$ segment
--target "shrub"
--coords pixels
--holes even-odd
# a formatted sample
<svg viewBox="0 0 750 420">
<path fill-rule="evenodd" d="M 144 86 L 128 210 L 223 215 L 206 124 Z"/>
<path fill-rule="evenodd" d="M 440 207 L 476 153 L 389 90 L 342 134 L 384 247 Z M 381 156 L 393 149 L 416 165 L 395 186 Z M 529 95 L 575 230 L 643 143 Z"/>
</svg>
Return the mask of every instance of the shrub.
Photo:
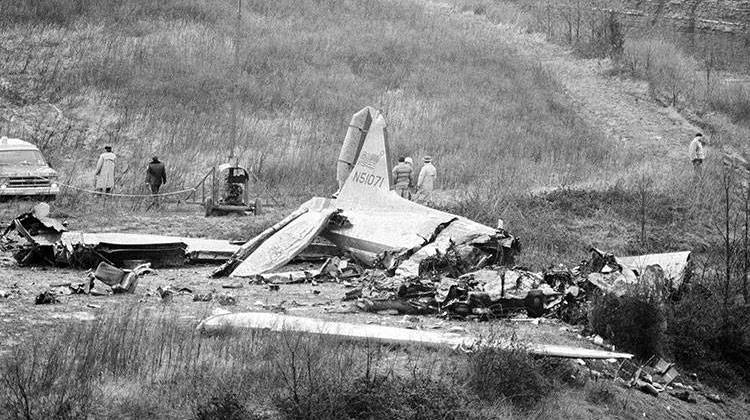
<svg viewBox="0 0 750 420">
<path fill-rule="evenodd" d="M 223 395 L 211 397 L 209 401 L 198 405 L 196 408 L 196 420 L 203 420 L 222 419 L 225 420 L 249 420 L 257 417 L 251 415 L 239 401 L 237 396 L 229 391 L 222 394 Z"/>
<path fill-rule="evenodd" d="M 469 356 L 468 383 L 470 388 L 483 400 L 492 401 L 499 399 L 506 399 L 520 409 L 528 409 L 533 407 L 552 392 L 554 385 L 553 380 L 548 377 L 545 368 L 546 360 L 533 358 L 524 349 L 518 347 L 509 349 L 495 349 L 489 348 L 483 349 Z"/>
<path fill-rule="evenodd" d="M 586 400 L 596 405 L 611 405 L 618 402 L 617 393 L 609 382 L 599 381 L 587 387 L 585 396 Z"/>
<path fill-rule="evenodd" d="M 90 381 L 92 373 L 83 365 L 85 361 L 76 357 L 76 350 L 80 349 L 77 343 L 70 346 L 70 341 L 79 338 L 71 334 L 63 334 L 40 348 L 36 346 L 29 350 L 18 349 L 9 357 L 0 363 L 0 410 L 6 418 L 19 419 L 48 418 L 86 418 L 90 412 L 94 398 L 94 390 Z"/>
<path fill-rule="evenodd" d="M 676 46 L 670 42 L 659 39 L 647 38 L 643 39 L 628 39 L 624 43 L 622 64 L 632 76 L 649 81 L 650 94 L 656 98 L 663 98 L 673 106 L 681 105 L 686 101 L 692 100 L 698 68 L 697 62 L 691 57 L 684 53 Z"/>
<path fill-rule="evenodd" d="M 276 357 L 277 362 L 274 375 L 281 378 L 281 385 L 273 399 L 274 404 L 285 417 L 290 419 L 331 418 L 369 419 L 374 418 L 405 419 L 466 418 L 467 407 L 471 401 L 462 384 L 437 379 L 431 370 L 412 366 L 409 375 L 396 374 L 392 367 L 378 368 L 377 347 L 354 353 L 332 349 L 318 341 L 300 340 L 300 336 L 283 335 L 282 350 Z M 352 356 L 362 356 L 355 360 Z"/>
<path fill-rule="evenodd" d="M 466 417 L 465 409 L 468 399 L 461 386 L 440 381 L 423 374 L 418 374 L 407 377 L 392 375 L 368 377 L 362 377 L 355 381 L 345 392 L 345 413 L 349 418 L 356 419 L 387 418 L 392 419 L 457 419 Z"/>
<path fill-rule="evenodd" d="M 693 289 L 683 295 L 682 299 L 671 307 L 667 333 L 670 347 L 676 361 L 687 368 L 696 371 L 709 382 L 726 391 L 736 391 L 742 381 L 750 384 L 750 315 L 746 307 L 740 306 L 724 307 L 716 296 Z"/>
<path fill-rule="evenodd" d="M 589 315 L 589 322 L 592 330 L 621 349 L 635 354 L 637 358 L 646 359 L 655 354 L 661 354 L 664 337 L 664 316 L 656 304 L 645 300 L 638 296 L 626 296 L 618 297 L 611 294 L 595 296 Z"/>
<path fill-rule="evenodd" d="M 608 16 L 607 23 L 607 39 L 609 48 L 608 55 L 612 58 L 618 60 L 620 59 L 624 51 L 624 47 L 625 37 L 621 29 L 621 25 L 614 12 L 613 12 Z"/>
<path fill-rule="evenodd" d="M 711 88 L 708 99 L 710 107 L 729 116 L 736 122 L 750 126 L 750 86 L 745 87 L 727 83 Z"/>
</svg>

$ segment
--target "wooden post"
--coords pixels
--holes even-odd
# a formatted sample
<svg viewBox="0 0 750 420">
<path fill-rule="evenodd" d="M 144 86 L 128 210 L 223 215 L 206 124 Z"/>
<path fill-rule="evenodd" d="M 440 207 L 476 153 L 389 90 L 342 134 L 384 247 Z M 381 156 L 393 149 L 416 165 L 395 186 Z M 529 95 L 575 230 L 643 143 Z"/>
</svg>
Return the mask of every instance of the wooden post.
<svg viewBox="0 0 750 420">
<path fill-rule="evenodd" d="M 231 130 L 231 140 L 229 156 L 229 163 L 233 163 L 235 156 L 235 150 L 238 134 L 237 124 L 239 108 L 239 82 L 241 70 L 239 60 L 240 29 L 241 23 L 241 14 L 242 0 L 237 0 L 237 15 L 235 31 L 234 48 L 234 90 L 234 94 L 232 107 Z"/>
</svg>

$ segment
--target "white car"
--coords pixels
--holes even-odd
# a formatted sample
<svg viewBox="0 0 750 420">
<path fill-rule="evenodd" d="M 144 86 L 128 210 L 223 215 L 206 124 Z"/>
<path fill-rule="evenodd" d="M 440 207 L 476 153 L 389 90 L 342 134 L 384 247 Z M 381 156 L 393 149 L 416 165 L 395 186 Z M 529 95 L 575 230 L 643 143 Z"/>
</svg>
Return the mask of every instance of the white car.
<svg viewBox="0 0 750 420">
<path fill-rule="evenodd" d="M 60 191 L 57 181 L 57 172 L 49 166 L 41 152 L 35 145 L 19 139 L 4 137 L 0 137 L 0 199 L 5 199 L 11 197 L 34 196 L 42 196 L 44 200 L 54 200 Z"/>
</svg>

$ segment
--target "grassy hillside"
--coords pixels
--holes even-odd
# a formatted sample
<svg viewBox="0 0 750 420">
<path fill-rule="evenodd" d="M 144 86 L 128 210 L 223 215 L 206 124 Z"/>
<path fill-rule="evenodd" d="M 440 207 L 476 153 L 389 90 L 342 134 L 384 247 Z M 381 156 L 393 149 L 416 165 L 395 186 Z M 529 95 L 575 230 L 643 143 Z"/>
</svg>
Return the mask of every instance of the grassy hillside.
<svg viewBox="0 0 750 420">
<path fill-rule="evenodd" d="M 451 188 L 486 180 L 510 189 L 585 178 L 593 168 L 609 164 L 611 147 L 580 122 L 553 80 L 539 66 L 520 58 L 492 31 L 466 30 L 460 19 L 426 10 L 420 2 L 377 0 L 361 1 L 327 0 L 244 1 L 239 34 L 239 78 L 235 85 L 234 51 L 236 3 L 232 1 L 67 0 L 2 2 L 1 100 L 14 110 L 15 118 L 0 110 L 0 132 L 22 135 L 38 142 L 71 183 L 89 185 L 96 156 L 102 145 L 112 143 L 125 164 L 120 166 L 124 191 L 140 187 L 141 168 L 153 152 L 165 157 L 177 183 L 192 184 L 212 164 L 227 159 L 231 142 L 232 104 L 236 97 L 240 105 L 237 153 L 243 163 L 251 164 L 265 181 L 288 191 L 322 194 L 333 190 L 335 159 L 352 113 L 368 104 L 386 111 L 396 154 L 435 156 L 444 187 Z"/>
<path fill-rule="evenodd" d="M 113 144 L 120 157 L 117 179 L 120 191 L 142 192 L 142 168 L 153 153 L 167 161 L 171 188 L 193 185 L 211 165 L 227 160 L 231 141 L 233 100 L 239 100 L 237 155 L 277 192 L 294 195 L 321 195 L 334 191 L 334 163 L 351 114 L 367 104 L 377 106 L 387 113 L 394 154 L 434 156 L 443 188 L 465 190 L 464 200 L 449 209 L 491 225 L 501 216 L 513 232 L 520 235 L 525 246 L 522 263 L 539 268 L 555 262 L 577 261 L 591 244 L 620 252 L 650 252 L 714 244 L 719 238 L 704 235 L 714 228 L 700 222 L 706 213 L 716 215 L 714 189 L 695 192 L 683 168 L 664 165 L 658 156 L 642 156 L 583 123 L 565 92 L 539 64 L 523 56 L 491 25 L 469 24 L 464 15 L 447 13 L 424 2 L 379 0 L 361 1 L 244 1 L 239 29 L 239 45 L 235 45 L 236 2 L 232 1 L 67 0 L 10 2 L 1 0 L 2 32 L 0 99 L 0 132 L 27 138 L 40 145 L 68 183 L 90 188 L 96 158 L 103 144 Z M 533 199 L 522 196 L 531 188 L 545 186 L 600 185 L 622 184 L 607 192 Z M 642 168 L 661 175 L 639 193 Z M 75 216 L 79 197 L 68 197 L 62 201 Z M 239 51 L 239 79 L 235 86 L 234 47 Z M 498 3 L 484 13 L 500 13 L 504 3 Z M 585 211 L 570 212 L 570 200 Z M 639 237 L 645 224 L 649 243 Z M 643 212 L 653 202 L 667 203 Z"/>
<path fill-rule="evenodd" d="M 722 169 L 718 158 L 708 162 L 703 183 L 692 181 L 688 162 L 655 153 L 646 142 L 640 151 L 585 124 L 567 93 L 534 57 L 523 56 L 493 24 L 527 16 L 513 6 L 498 2 L 454 0 L 472 19 L 418 0 L 244 0 L 241 19 L 236 26 L 236 2 L 227 0 L 0 0 L 0 133 L 25 138 L 41 146 L 66 183 L 90 188 L 97 155 L 104 144 L 112 144 L 120 157 L 117 175 L 119 192 L 142 192 L 142 168 L 153 153 L 167 162 L 171 188 L 192 186 L 213 165 L 227 160 L 233 140 L 233 103 L 238 102 L 236 154 L 269 186 L 298 200 L 300 195 L 321 195 L 333 192 L 335 159 L 352 113 L 369 104 L 386 112 L 394 154 L 433 155 L 449 202 L 444 208 L 491 225 L 501 216 L 525 246 L 519 263 L 536 269 L 579 261 L 591 244 L 620 254 L 695 249 L 701 288 L 678 303 L 659 309 L 669 321 L 664 352 L 680 363 L 734 387 L 748 369 L 746 307 L 732 303 L 740 293 L 747 297 L 750 198 L 742 181 Z M 275 214 L 249 221 L 203 221 L 193 215 L 161 213 L 151 219 L 121 203 L 99 212 L 100 202 L 67 193 L 58 203 L 58 214 L 71 215 L 75 229 L 143 230 L 194 235 L 247 237 L 271 223 Z M 181 338 L 166 343 L 190 353 L 174 361 L 186 369 L 152 373 L 149 363 L 137 365 L 132 382 L 168 384 L 201 377 L 201 353 Z M 488 408 L 461 384 L 456 401 L 469 410 Z M 157 388 L 145 398 L 144 416 L 163 417 Z M 86 376 L 98 369 L 115 377 L 125 368 L 102 360 L 79 372 Z M 564 416 L 580 419 L 579 408 L 562 402 L 581 399 L 581 393 L 557 398 Z M 226 393 L 219 386 L 189 404 L 209 406 Z M 626 416 L 628 402 L 612 398 L 613 413 L 593 413 L 591 417 Z M 150 361 L 165 350 L 160 345 L 140 352 L 132 346 L 123 351 Z M 101 345 L 117 347 L 146 330 L 126 331 Z M 136 410 L 125 397 L 104 408 L 105 414 Z M 183 387 L 169 387 L 173 399 L 187 402 L 193 383 Z M 278 369 L 272 378 L 284 404 L 289 391 Z M 255 348 L 238 346 L 232 350 L 248 356 L 247 348 L 277 354 L 270 341 Z M 332 389 L 359 392 L 356 374 Z M 250 368 L 225 383 L 239 387 L 256 372 Z M 35 369 L 34 357 L 21 360 L 13 369 Z M 94 388 L 111 383 L 87 377 L 78 382 Z M 413 384 L 398 377 L 394 389 L 409 388 Z M 139 395 L 141 388 L 133 385 L 123 396 Z M 347 395 L 332 394 L 336 403 L 349 402 Z M 436 376 L 451 376 L 457 369 L 436 371 Z M 727 132 L 727 144 L 744 137 Z M 86 336 L 88 330 L 71 330 L 70 334 Z M 515 409 L 500 406 L 499 412 L 513 414 Z M 216 352 L 225 352 L 224 343 L 216 342 Z M 210 376 L 208 385 L 227 379 Z M 181 416 L 198 407 L 182 407 Z M 310 402 L 319 400 L 319 394 L 310 393 Z M 163 330 L 155 329 L 154 344 Z M 72 371 L 79 367 L 70 357 Z"/>
</svg>

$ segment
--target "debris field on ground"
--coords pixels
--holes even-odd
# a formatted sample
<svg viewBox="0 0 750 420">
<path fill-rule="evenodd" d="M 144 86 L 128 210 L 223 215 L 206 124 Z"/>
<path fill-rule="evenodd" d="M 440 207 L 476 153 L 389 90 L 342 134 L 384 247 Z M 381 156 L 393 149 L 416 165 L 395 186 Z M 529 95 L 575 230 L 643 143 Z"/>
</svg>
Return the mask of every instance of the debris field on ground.
<svg viewBox="0 0 750 420">
<path fill-rule="evenodd" d="M 347 156 L 346 176 L 340 176 L 340 188 L 333 198 L 314 197 L 271 227 L 240 245 L 228 241 L 140 234 L 69 232 L 65 224 L 49 216 L 49 206 L 43 203 L 16 217 L 0 236 L 0 246 L 12 254 L 19 265 L 64 266 L 89 269 L 79 282 L 55 285 L 36 296 L 36 304 L 56 304 L 60 295 L 77 294 L 101 296 L 135 292 L 143 275 L 158 275 L 155 269 L 199 263 L 219 265 L 206 282 L 226 281 L 220 287 L 228 292 L 195 293 L 190 288 L 165 286 L 149 292 L 167 304 L 178 295 L 192 295 L 193 302 L 216 302 L 224 307 L 237 305 L 237 297 L 230 291 L 253 285 L 267 285 L 269 291 L 279 291 L 282 285 L 332 283 L 342 285 L 341 301 L 358 311 L 394 315 L 434 315 L 447 319 L 474 320 L 555 318 L 572 325 L 585 324 L 589 301 L 596 295 L 612 294 L 619 297 L 645 289 L 662 300 L 674 296 L 690 279 L 690 251 L 620 257 L 592 247 L 590 259 L 576 266 L 556 265 L 539 273 L 514 264 L 521 247 L 520 241 L 506 230 L 501 220 L 494 228 L 404 199 L 391 191 L 390 158 L 385 119 L 375 108 L 362 109 L 362 136 L 348 136 L 341 153 Z M 485 346 L 506 348 L 518 344 L 506 336 L 489 341 L 470 335 L 326 321 L 268 313 L 225 313 L 204 319 L 199 328 L 208 332 L 228 328 L 284 330 L 393 342 L 437 344 L 465 350 Z M 610 347 L 600 350 L 526 342 L 524 346 L 531 354 L 582 359 L 622 360 L 613 376 L 628 385 L 656 396 L 669 389 L 674 397 L 691 402 L 690 388 L 676 385 L 677 369 L 660 359 L 640 365 L 628 360 L 633 356 Z M 0 291 L 0 299 L 12 298 L 14 291 Z M 599 336 L 591 338 L 594 345 L 605 346 Z M 305 266 L 288 264 L 305 260 Z M 273 312 L 284 308 L 266 307 Z"/>
</svg>

